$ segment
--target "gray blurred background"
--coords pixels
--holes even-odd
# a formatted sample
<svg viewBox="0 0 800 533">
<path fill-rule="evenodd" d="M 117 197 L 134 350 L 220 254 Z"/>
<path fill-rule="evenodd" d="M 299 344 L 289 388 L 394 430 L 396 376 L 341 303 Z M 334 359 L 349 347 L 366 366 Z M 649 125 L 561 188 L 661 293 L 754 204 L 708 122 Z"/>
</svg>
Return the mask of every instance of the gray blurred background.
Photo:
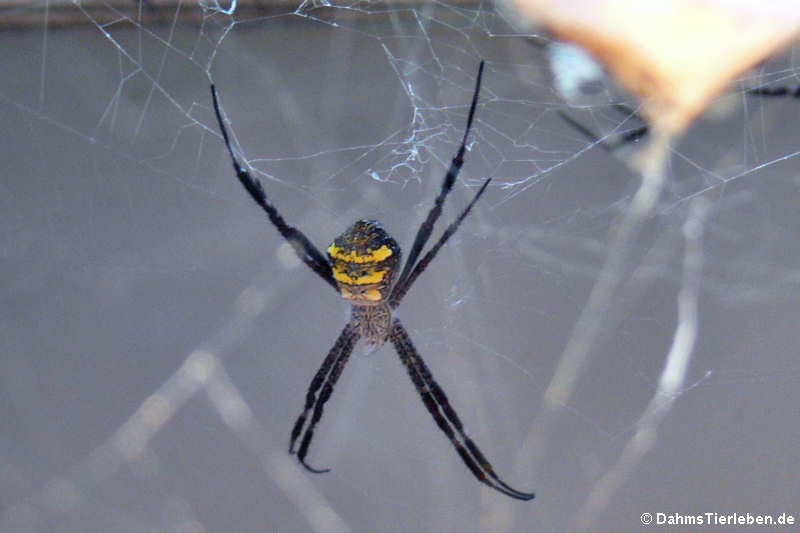
<svg viewBox="0 0 800 533">
<path fill-rule="evenodd" d="M 779 56 L 746 76 L 672 150 L 665 192 L 634 243 L 574 393 L 544 436 L 536 433 L 545 393 L 640 178 L 625 165 L 625 150 L 612 153 L 592 143 L 557 115 L 562 110 L 599 134 L 642 125 L 610 106 L 627 99 L 605 86 L 581 109 L 569 108 L 554 88 L 543 40 L 519 32 L 490 3 L 239 5 L 232 17 L 211 4 L 85 3 L 81 7 L 38 4 L 0 10 L 0 157 L 4 171 L 0 201 L 0 529 L 4 532 L 438 531 L 671 531 L 672 526 L 642 526 L 641 513 L 800 515 L 800 365 L 798 361 L 800 100 L 749 98 L 745 87 L 798 85 L 796 55 Z M 358 217 L 378 218 L 407 251 L 461 138 L 479 60 L 487 60 L 481 98 L 463 172 L 439 222 L 438 236 L 487 176 L 495 180 L 469 217 L 412 290 L 397 312 L 468 429 L 501 476 L 515 488 L 537 492 L 533 502 L 512 501 L 477 482 L 430 418 L 390 345 L 370 353 L 358 346 L 328 405 L 309 454 L 310 464 L 333 469 L 326 475 L 308 474 L 286 453 L 289 431 L 303 404 L 306 388 L 349 315 L 348 305 L 297 260 L 236 180 L 211 109 L 209 83 L 216 83 L 239 157 L 249 162 L 282 213 L 322 249 Z M 685 378 L 648 451 L 586 525 L 578 525 L 594 488 L 615 466 L 653 396 L 675 333 L 685 247 L 682 230 L 694 198 L 710 202 L 703 235 L 698 338 Z M 713 526 L 704 529 L 746 531 L 775 528 Z"/>
</svg>

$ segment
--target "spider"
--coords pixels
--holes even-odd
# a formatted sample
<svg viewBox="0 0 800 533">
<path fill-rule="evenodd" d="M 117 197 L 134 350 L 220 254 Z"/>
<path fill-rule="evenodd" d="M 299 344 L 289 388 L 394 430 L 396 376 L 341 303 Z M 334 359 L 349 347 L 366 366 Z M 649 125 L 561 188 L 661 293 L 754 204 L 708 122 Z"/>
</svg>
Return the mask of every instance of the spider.
<svg viewBox="0 0 800 533">
<path fill-rule="evenodd" d="M 572 127 L 593 143 L 598 145 L 609 152 L 613 152 L 630 144 L 636 143 L 650 132 L 647 125 L 621 131 L 608 138 L 602 138 L 580 122 L 563 111 L 557 111 L 559 116 Z M 780 86 L 774 87 L 762 86 L 744 90 L 746 95 L 765 98 L 788 98 L 800 99 L 800 85 L 794 86 Z M 642 120 L 636 111 L 623 104 L 612 104 L 611 107 L 628 118 L 634 118 Z"/>
<path fill-rule="evenodd" d="M 425 255 L 419 258 L 441 213 L 443 204 L 460 171 L 480 91 L 483 66 L 481 61 L 462 142 L 446 174 L 433 206 L 418 231 L 407 260 L 395 280 L 400 265 L 401 248 L 376 220 L 358 220 L 327 247 L 327 259 L 301 231 L 287 223 L 267 196 L 260 181 L 243 168 L 234 154 L 220 110 L 214 85 L 211 90 L 214 109 L 222 135 L 239 181 L 257 204 L 263 208 L 271 222 L 294 249 L 301 260 L 351 304 L 351 318 L 340 334 L 313 378 L 307 391 L 304 407 L 291 431 L 289 453 L 294 454 L 296 440 L 302 435 L 297 455 L 299 462 L 312 473 L 324 473 L 330 469 L 317 469 L 307 463 L 306 458 L 315 428 L 355 345 L 361 337 L 369 344 L 377 347 L 389 340 L 395 348 L 425 406 L 469 469 L 479 481 L 510 497 L 530 501 L 535 495 L 513 489 L 500 478 L 467 432 L 444 392 L 417 351 L 403 325 L 394 312 L 409 289 L 456 230 L 485 190 L 492 179 L 486 180 L 468 204 Z"/>
</svg>

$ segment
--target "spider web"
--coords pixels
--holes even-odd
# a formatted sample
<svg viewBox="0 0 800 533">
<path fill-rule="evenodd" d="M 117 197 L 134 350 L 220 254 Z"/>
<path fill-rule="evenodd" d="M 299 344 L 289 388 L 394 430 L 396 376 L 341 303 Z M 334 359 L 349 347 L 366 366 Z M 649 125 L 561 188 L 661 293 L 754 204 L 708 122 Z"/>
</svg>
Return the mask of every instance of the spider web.
<svg viewBox="0 0 800 533">
<path fill-rule="evenodd" d="M 3 131 L 3 298 L 1 330 L 0 531 L 18 533 L 42 531 L 493 531 L 638 530 L 642 513 L 798 514 L 797 344 L 800 154 L 798 100 L 754 98 L 746 90 L 764 85 L 798 87 L 800 70 L 792 52 L 773 59 L 741 78 L 669 152 L 660 195 L 639 214 L 632 207 L 643 180 L 625 164 L 648 139 L 609 152 L 563 119 L 562 112 L 608 142 L 640 126 L 634 102 L 603 81 L 575 107 L 566 104 L 554 82 L 545 38 L 513 29 L 512 17 L 487 3 L 243 2 L 90 2 L 25 4 L 0 11 L 4 56 L 0 91 Z M 412 338 L 481 449 L 509 485 L 537 493 L 532 503 L 510 502 L 476 482 L 427 413 L 389 345 L 370 353 L 358 347 L 327 407 L 308 459 L 332 473 L 310 476 L 286 452 L 291 424 L 299 413 L 307 385 L 348 316 L 347 306 L 299 262 L 237 184 L 211 109 L 209 85 L 215 82 L 238 154 L 258 176 L 282 213 L 322 248 L 358 217 L 377 218 L 407 251 L 461 138 L 479 60 L 486 59 L 483 88 L 464 168 L 439 224 L 442 231 L 487 176 L 493 185 L 397 310 Z M 562 373 L 571 341 L 587 350 L 574 369 Z M 562 375 L 573 381 L 570 395 L 557 396 Z M 593 304 L 593 291 L 610 279 L 610 291 Z"/>
</svg>

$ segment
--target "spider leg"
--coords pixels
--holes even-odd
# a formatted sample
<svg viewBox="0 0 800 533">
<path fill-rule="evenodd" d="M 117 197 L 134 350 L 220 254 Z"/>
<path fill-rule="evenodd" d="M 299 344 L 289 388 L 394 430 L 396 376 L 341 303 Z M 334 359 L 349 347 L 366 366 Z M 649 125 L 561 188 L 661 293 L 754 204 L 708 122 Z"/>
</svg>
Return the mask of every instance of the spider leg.
<svg viewBox="0 0 800 533">
<path fill-rule="evenodd" d="M 765 97 L 785 97 L 800 98 L 800 85 L 793 87 L 789 87 L 785 86 L 781 87 L 759 87 L 746 90 L 747 94 L 750 95 Z"/>
<path fill-rule="evenodd" d="M 263 208 L 269 219 L 279 232 L 293 247 L 297 256 L 319 276 L 338 292 L 338 287 L 332 273 L 331 267 L 327 259 L 310 241 L 299 229 L 287 224 L 266 194 L 261 183 L 258 179 L 251 176 L 249 172 L 242 167 L 236 158 L 231 146 L 229 136 L 222 117 L 218 102 L 215 86 L 211 84 L 211 92 L 214 109 L 226 147 L 232 159 L 234 169 L 240 182 L 256 203 Z"/>
<path fill-rule="evenodd" d="M 612 153 L 626 145 L 635 143 L 648 134 L 649 130 L 649 126 L 645 125 L 626 131 L 614 134 L 608 138 L 601 138 L 587 127 L 576 120 L 563 111 L 557 111 L 560 118 L 566 122 L 585 137 L 591 142 Z M 636 113 L 629 110 L 628 115 L 635 117 Z M 625 108 L 620 109 L 621 106 L 614 107 L 625 112 Z"/>
<path fill-rule="evenodd" d="M 395 319 L 389 336 L 410 376 L 423 402 L 438 426 L 447 436 L 466 465 L 477 479 L 495 490 L 515 499 L 530 500 L 534 498 L 534 494 L 519 491 L 511 487 L 499 478 L 493 468 L 474 442 L 464 431 L 464 427 L 444 392 L 434 379 L 430 371 L 413 345 L 406 331 L 399 320 Z"/>
<path fill-rule="evenodd" d="M 488 178 L 484 183 L 470 202 L 459 215 L 454 222 L 449 225 L 439 239 L 429 251 L 424 255 L 404 281 L 398 283 L 393 290 L 390 300 L 390 307 L 396 308 L 417 278 L 427 267 L 434 258 L 439 250 L 454 233 L 480 197 L 483 193 L 490 182 L 492 178 Z"/>
<path fill-rule="evenodd" d="M 313 412 L 311 420 L 303 435 L 297 455 L 300 462 L 305 468 L 314 473 L 324 473 L 330 469 L 317 469 L 307 464 L 305 460 L 315 427 L 321 418 L 324 405 L 330 397 L 334 387 L 360 335 L 356 330 L 352 323 L 348 323 L 339 336 L 312 380 L 306 395 L 306 403 L 292 430 L 290 439 L 289 454 L 294 453 L 294 445 L 296 440 L 300 435 L 309 412 L 313 407 Z M 319 397 L 314 396 L 321 386 Z"/>
<path fill-rule="evenodd" d="M 435 223 L 441 214 L 443 203 L 451 190 L 463 164 L 463 158 L 466 147 L 466 143 L 471 127 L 480 91 L 484 62 L 481 61 L 478 72 L 475 90 L 469 111 L 465 133 L 456 155 L 453 159 L 441 186 L 440 192 L 436 198 L 433 206 L 418 231 L 403 270 L 398 279 L 398 283 L 403 283 L 410 273 L 418 257 L 431 234 Z"/>
<path fill-rule="evenodd" d="M 324 382 L 333 364 L 341 354 L 350 337 L 353 335 L 354 329 L 352 324 L 348 323 L 342 331 L 327 355 L 325 359 L 312 380 L 306 393 L 306 399 L 303 411 L 299 416 L 292 430 L 289 445 L 289 453 L 294 454 L 294 445 L 302 430 L 309 412 L 314 406 L 316 402 L 316 394 Z"/>
</svg>

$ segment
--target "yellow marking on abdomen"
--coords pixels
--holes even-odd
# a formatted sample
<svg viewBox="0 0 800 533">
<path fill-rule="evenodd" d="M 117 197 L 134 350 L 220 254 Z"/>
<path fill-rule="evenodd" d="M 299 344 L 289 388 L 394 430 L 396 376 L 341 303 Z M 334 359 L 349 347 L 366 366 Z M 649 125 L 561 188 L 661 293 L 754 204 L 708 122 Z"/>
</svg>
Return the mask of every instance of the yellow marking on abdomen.
<svg viewBox="0 0 800 533">
<path fill-rule="evenodd" d="M 333 272 L 334 279 L 339 282 L 354 285 L 363 285 L 377 283 L 383 280 L 386 274 L 389 270 L 388 269 L 380 270 L 373 270 L 362 275 L 350 276 L 342 270 L 334 267 Z"/>
<path fill-rule="evenodd" d="M 379 248 L 375 250 L 370 250 L 362 254 L 355 250 L 347 252 L 333 243 L 328 247 L 328 253 L 331 257 L 348 262 L 358 263 L 379 262 L 391 256 L 393 252 L 387 245 L 383 245 Z"/>
<path fill-rule="evenodd" d="M 382 298 L 380 292 L 376 289 L 371 289 L 359 294 L 355 294 L 351 292 L 345 287 L 340 287 L 342 296 L 347 299 L 354 300 L 380 301 Z"/>
</svg>

